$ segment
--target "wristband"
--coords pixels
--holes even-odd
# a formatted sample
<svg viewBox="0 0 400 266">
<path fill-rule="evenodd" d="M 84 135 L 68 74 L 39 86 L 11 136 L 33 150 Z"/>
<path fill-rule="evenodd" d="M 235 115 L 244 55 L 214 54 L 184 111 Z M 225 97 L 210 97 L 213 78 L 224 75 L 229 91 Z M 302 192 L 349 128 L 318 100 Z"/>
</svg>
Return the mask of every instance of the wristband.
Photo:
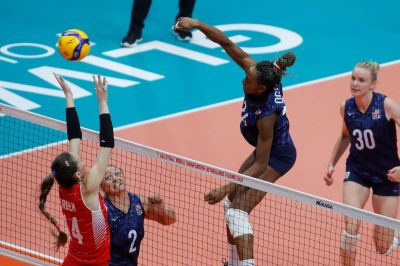
<svg viewBox="0 0 400 266">
<path fill-rule="evenodd" d="M 79 119 L 75 107 L 70 107 L 66 108 L 66 114 L 67 130 L 68 140 L 74 139 L 77 138 L 82 139 L 82 133 L 81 131 Z"/>
<path fill-rule="evenodd" d="M 105 147 L 114 148 L 114 138 L 113 127 L 110 114 L 106 113 L 107 114 L 101 114 L 100 117 L 100 132 L 99 136 L 100 138 L 100 145 L 101 147 Z"/>
</svg>

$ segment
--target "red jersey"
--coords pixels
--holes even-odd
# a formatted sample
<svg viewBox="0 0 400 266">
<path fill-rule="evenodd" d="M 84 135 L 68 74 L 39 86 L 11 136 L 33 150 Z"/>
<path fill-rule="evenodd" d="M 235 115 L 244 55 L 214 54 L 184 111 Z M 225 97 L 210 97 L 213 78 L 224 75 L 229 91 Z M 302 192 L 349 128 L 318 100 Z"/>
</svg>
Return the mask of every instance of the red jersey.
<svg viewBox="0 0 400 266">
<path fill-rule="evenodd" d="M 81 183 L 78 183 L 67 189 L 59 187 L 59 194 L 63 213 L 67 222 L 71 238 L 69 245 L 68 256 L 67 254 L 68 259 L 73 261 L 80 265 L 99 265 L 108 263 L 110 256 L 110 234 L 107 217 L 107 212 L 104 201 L 99 192 L 99 198 L 100 206 L 95 212 L 87 207 L 83 200 L 81 192 Z"/>
</svg>

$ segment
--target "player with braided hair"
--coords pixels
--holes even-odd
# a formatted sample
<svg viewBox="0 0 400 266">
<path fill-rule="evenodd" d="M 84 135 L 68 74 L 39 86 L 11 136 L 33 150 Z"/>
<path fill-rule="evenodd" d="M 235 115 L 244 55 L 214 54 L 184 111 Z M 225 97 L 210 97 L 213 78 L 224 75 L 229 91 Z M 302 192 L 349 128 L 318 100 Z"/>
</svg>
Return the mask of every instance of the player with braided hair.
<svg viewBox="0 0 400 266">
<path fill-rule="evenodd" d="M 274 182 L 291 169 L 295 162 L 296 156 L 296 150 L 289 133 L 289 122 L 286 116 L 286 107 L 283 99 L 281 79 L 287 68 L 294 64 L 296 57 L 294 53 L 288 52 L 275 61 L 264 61 L 258 62 L 251 57 L 237 45 L 230 40 L 224 33 L 215 27 L 205 24 L 197 19 L 187 18 L 179 18 L 173 30 L 191 30 L 196 27 L 212 41 L 220 45 L 227 53 L 245 72 L 245 77 L 243 81 L 244 97 L 240 127 L 243 136 L 249 144 L 256 148 L 242 164 L 239 170 L 240 173 L 262 179 L 270 182 Z M 253 250 L 253 233 L 248 215 L 267 193 L 230 183 L 223 186 L 216 188 L 205 194 L 205 200 L 210 204 L 216 204 L 224 198 L 225 216 L 227 225 L 228 247 L 228 265 L 255 265 Z"/>
<path fill-rule="evenodd" d="M 110 233 L 107 216 L 107 212 L 104 200 L 100 194 L 100 186 L 105 173 L 114 143 L 113 128 L 107 102 L 107 78 L 93 76 L 100 113 L 100 146 L 96 161 L 91 168 L 87 168 L 79 157 L 82 134 L 78 116 L 74 104 L 72 92 L 68 85 L 61 76 L 55 75 L 66 97 L 66 110 L 67 132 L 69 143 L 69 152 L 63 152 L 54 159 L 51 165 L 51 174 L 42 181 L 39 208 L 44 215 L 56 228 L 58 232 L 53 232 L 57 238 L 56 247 L 64 246 L 67 241 L 67 235 L 61 231 L 56 220 L 45 208 L 46 199 L 55 181 L 59 184 L 59 195 L 62 209 L 71 237 L 68 253 L 62 265 L 71 266 L 91 266 L 108 266 L 110 257 Z"/>
</svg>

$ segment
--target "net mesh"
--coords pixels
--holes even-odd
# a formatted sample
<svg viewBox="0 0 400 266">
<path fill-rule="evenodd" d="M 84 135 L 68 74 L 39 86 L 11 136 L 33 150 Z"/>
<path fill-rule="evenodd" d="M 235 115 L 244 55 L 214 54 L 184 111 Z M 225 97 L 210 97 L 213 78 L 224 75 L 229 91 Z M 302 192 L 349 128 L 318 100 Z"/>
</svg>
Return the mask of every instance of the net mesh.
<svg viewBox="0 0 400 266">
<path fill-rule="evenodd" d="M 177 222 L 171 225 L 162 225 L 150 220 L 145 220 L 145 237 L 140 247 L 139 265 L 223 265 L 222 260 L 227 257 L 226 227 L 222 202 L 215 205 L 208 205 L 204 200 L 204 193 L 227 182 L 215 176 L 246 181 L 245 177 L 187 159 L 147 148 L 146 153 L 134 152 L 129 143 L 124 143 L 113 150 L 111 164 L 119 166 L 125 173 L 129 190 L 139 195 L 146 196 L 157 194 L 161 196 L 168 207 L 176 210 Z M 51 225 L 38 209 L 39 187 L 42 180 L 50 171 L 50 164 L 56 155 L 67 150 L 66 134 L 62 131 L 49 128 L 9 116 L 1 116 L 0 121 L 0 171 L 1 175 L 0 242 L 3 249 L 16 251 L 26 259 L 35 258 L 59 265 L 66 254 L 68 247 L 62 248 L 57 252 L 54 248 L 54 238 L 50 232 Z M 336 204 L 322 199 L 313 202 L 293 200 L 276 194 L 269 193 L 250 215 L 254 233 L 254 252 L 257 265 L 340 265 L 340 244 L 344 223 L 343 215 L 334 211 Z M 378 254 L 374 242 L 374 222 L 361 220 L 360 227 L 361 238 L 358 242 L 356 260 L 358 265 L 398 265 L 400 261 L 400 253 L 397 249 L 388 256 Z M 57 184 L 49 194 L 46 204 L 47 209 L 57 220 L 64 231 L 68 232 L 61 211 Z M 89 138 L 83 141 L 81 147 L 81 157 L 87 165 L 93 165 L 98 149 L 98 142 Z M 389 221 L 392 227 L 400 228 L 399 223 Z M 259 183 L 266 192 L 270 184 Z M 358 217 L 358 210 L 351 210 L 354 216 Z M 390 235 L 393 230 L 386 230 Z"/>
</svg>

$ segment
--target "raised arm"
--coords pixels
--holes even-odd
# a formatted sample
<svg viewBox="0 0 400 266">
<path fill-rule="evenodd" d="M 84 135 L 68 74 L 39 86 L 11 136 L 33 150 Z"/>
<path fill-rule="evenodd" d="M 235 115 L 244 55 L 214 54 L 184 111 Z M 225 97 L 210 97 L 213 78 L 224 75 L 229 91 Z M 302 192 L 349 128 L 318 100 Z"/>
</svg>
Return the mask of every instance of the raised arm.
<svg viewBox="0 0 400 266">
<path fill-rule="evenodd" d="M 340 158 L 346 150 L 350 142 L 350 138 L 348 130 L 346 125 L 345 124 L 344 119 L 343 121 L 341 133 L 338 138 L 333 149 L 324 178 L 325 183 L 329 186 L 333 184 L 333 174 L 335 165 L 336 165 Z M 340 113 L 343 119 L 344 117 L 344 108 L 345 104 L 344 101 L 340 108 Z"/>
<path fill-rule="evenodd" d="M 99 74 L 97 77 L 93 76 L 99 107 L 100 119 L 100 147 L 95 164 L 93 166 L 90 171 L 88 176 L 84 180 L 85 187 L 85 191 L 88 196 L 93 195 L 91 196 L 97 197 L 98 192 L 105 173 L 114 143 L 114 139 L 113 128 L 107 102 L 108 98 L 107 93 L 107 81 L 104 76 L 102 80 Z"/>
<path fill-rule="evenodd" d="M 76 156 L 79 157 L 80 148 L 80 144 L 82 136 L 79 119 L 75 108 L 73 95 L 71 90 L 69 86 L 66 82 L 63 77 L 54 73 L 54 75 L 64 93 L 66 101 L 66 113 L 67 133 L 69 141 L 69 151 Z"/>
<path fill-rule="evenodd" d="M 215 27 L 206 24 L 201 21 L 187 17 L 183 17 L 178 19 L 177 23 L 174 27 L 174 29 L 181 30 L 192 30 L 193 28 L 197 28 L 202 32 L 212 41 L 220 45 L 227 53 L 240 67 L 246 71 L 252 66 L 256 64 L 256 61 L 252 58 L 244 51 L 237 45 L 230 40 L 222 31 Z"/>
<path fill-rule="evenodd" d="M 144 197 L 143 200 L 143 205 L 145 212 L 145 218 L 151 220 L 155 221 L 163 225 L 169 225 L 175 223 L 176 219 L 176 215 L 174 210 L 165 206 L 165 205 L 162 198 L 158 195 L 154 195 L 152 196 Z"/>
</svg>

